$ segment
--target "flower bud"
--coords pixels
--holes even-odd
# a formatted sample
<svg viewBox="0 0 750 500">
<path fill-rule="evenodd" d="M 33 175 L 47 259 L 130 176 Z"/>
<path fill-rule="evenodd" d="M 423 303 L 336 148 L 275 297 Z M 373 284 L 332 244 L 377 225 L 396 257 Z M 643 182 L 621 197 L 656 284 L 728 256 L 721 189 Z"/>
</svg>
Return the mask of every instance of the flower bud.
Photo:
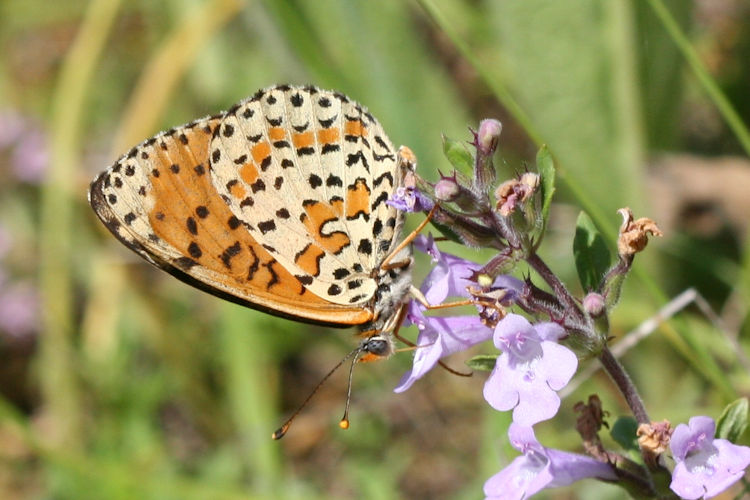
<svg viewBox="0 0 750 500">
<path fill-rule="evenodd" d="M 502 124 L 498 120 L 492 119 L 485 119 L 480 124 L 477 136 L 477 147 L 480 152 L 485 155 L 489 155 L 493 154 L 497 146 L 499 137 L 502 130 Z"/>
<path fill-rule="evenodd" d="M 606 305 L 604 297 L 598 293 L 593 292 L 586 295 L 583 300 L 583 307 L 585 312 L 590 316 L 594 318 L 600 317 L 604 313 L 606 312 Z"/>
<path fill-rule="evenodd" d="M 480 124 L 479 129 L 475 134 L 474 146 L 478 149 L 475 159 L 474 178 L 474 190 L 486 197 L 497 178 L 497 173 L 492 158 L 497 146 L 500 134 L 502 129 L 502 125 L 499 121 L 492 119 L 485 119 Z"/>
<path fill-rule="evenodd" d="M 444 177 L 436 183 L 434 190 L 436 200 L 447 202 L 452 202 L 456 200 L 460 193 L 460 186 L 455 180 L 455 178 Z"/>
</svg>

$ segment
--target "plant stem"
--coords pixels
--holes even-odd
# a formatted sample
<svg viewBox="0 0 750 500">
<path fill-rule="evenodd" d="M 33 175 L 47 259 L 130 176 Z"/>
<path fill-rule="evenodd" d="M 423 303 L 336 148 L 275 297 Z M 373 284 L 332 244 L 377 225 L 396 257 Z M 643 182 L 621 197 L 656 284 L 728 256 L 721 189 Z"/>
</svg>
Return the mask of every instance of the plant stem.
<svg viewBox="0 0 750 500">
<path fill-rule="evenodd" d="M 563 283 L 558 278 L 541 258 L 536 253 L 532 253 L 525 259 L 528 263 L 542 278 L 550 286 L 560 302 L 569 312 L 581 312 L 580 308 Z"/>
<path fill-rule="evenodd" d="M 602 349 L 599 359 L 605 370 L 613 380 L 624 397 L 628 405 L 639 424 L 646 423 L 651 423 L 642 400 L 635 386 L 629 376 L 620 363 L 614 356 L 606 345 Z"/>
</svg>

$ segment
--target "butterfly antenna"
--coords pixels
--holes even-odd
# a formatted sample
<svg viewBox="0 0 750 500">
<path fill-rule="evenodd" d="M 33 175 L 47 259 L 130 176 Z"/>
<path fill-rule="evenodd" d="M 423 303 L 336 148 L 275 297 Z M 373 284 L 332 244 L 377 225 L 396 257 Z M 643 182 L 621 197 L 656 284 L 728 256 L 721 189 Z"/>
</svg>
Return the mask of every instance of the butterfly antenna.
<svg viewBox="0 0 750 500">
<path fill-rule="evenodd" d="M 343 416 L 339 423 L 339 427 L 343 429 L 349 429 L 349 421 L 348 416 L 350 404 L 352 388 L 353 374 L 354 367 L 357 361 L 357 356 L 354 356 L 350 367 L 348 379 L 348 385 L 347 392 L 344 415 Z M 358 352 L 362 350 L 361 346 L 354 351 Z"/>
<path fill-rule="evenodd" d="M 354 356 L 356 362 L 356 356 L 361 350 L 361 346 L 356 348 L 349 353 L 330 370 L 316 386 L 297 409 L 272 435 L 272 439 L 277 440 L 281 439 L 286 434 L 295 418 L 304 408 L 330 376 L 343 365 L 346 361 Z M 351 388 L 352 370 L 350 370 L 349 381 L 349 394 L 351 393 Z M 344 418 L 340 424 L 342 428 L 348 428 L 348 420 L 346 420 L 346 424 L 344 424 Z M 347 397 L 345 420 L 348 413 L 349 399 L 349 395 Z M 353 368 L 354 363 L 353 361 L 352 366 Z"/>
</svg>

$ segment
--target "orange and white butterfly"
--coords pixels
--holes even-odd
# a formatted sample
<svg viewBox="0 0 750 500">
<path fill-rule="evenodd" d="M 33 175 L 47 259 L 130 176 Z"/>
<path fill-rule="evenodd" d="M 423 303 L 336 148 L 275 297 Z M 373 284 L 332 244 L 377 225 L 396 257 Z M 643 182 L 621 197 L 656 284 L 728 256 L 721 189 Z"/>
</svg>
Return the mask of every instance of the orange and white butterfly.
<svg viewBox="0 0 750 500">
<path fill-rule="evenodd" d="M 393 352 L 391 337 L 385 333 L 392 328 L 411 288 L 411 247 L 399 243 L 404 214 L 385 202 L 403 184 L 405 172 L 414 155 L 406 148 L 396 151 L 377 120 L 364 107 L 340 93 L 315 88 L 280 85 L 262 90 L 224 112 L 162 132 L 131 149 L 91 183 L 89 201 L 101 221 L 121 242 L 153 264 L 193 286 L 233 302 L 295 320 L 339 327 L 358 325 L 365 336 L 361 349 L 376 358 Z"/>
</svg>

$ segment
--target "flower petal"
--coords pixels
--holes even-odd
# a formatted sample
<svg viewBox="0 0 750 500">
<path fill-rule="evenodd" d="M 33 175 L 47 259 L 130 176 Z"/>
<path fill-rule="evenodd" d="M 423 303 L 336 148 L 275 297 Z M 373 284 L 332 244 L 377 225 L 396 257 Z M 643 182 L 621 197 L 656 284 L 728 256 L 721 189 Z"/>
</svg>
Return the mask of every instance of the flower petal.
<svg viewBox="0 0 750 500">
<path fill-rule="evenodd" d="M 476 344 L 490 339 L 492 335 L 492 330 L 483 325 L 478 317 L 474 316 L 430 317 L 422 317 L 421 323 L 423 328 L 418 337 L 417 346 L 412 369 L 404 375 L 394 391 L 398 393 L 406 391 L 417 380 L 423 376 L 434 367 L 441 358 L 467 349 Z"/>
</svg>

